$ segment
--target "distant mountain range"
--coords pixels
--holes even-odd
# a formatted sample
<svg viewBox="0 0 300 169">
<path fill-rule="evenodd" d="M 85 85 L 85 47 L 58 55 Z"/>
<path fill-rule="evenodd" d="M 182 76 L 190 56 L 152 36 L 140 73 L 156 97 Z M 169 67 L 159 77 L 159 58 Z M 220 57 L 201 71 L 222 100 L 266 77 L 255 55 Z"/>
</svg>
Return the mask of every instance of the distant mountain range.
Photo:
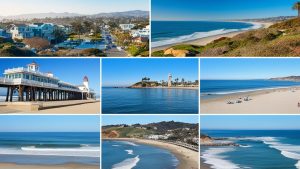
<svg viewBox="0 0 300 169">
<path fill-rule="evenodd" d="M 31 19 L 38 18 L 36 19 L 51 18 L 57 18 L 74 17 L 85 16 L 94 18 L 101 17 L 147 17 L 149 16 L 149 12 L 147 11 L 135 10 L 131 10 L 133 11 L 116 12 L 106 13 L 101 13 L 90 15 L 81 14 L 75 13 L 63 12 L 65 13 L 56 13 L 52 12 L 48 13 L 39 13 L 25 14 L 9 16 L 0 16 L 0 19 L 21 19 L 19 20 Z"/>
</svg>

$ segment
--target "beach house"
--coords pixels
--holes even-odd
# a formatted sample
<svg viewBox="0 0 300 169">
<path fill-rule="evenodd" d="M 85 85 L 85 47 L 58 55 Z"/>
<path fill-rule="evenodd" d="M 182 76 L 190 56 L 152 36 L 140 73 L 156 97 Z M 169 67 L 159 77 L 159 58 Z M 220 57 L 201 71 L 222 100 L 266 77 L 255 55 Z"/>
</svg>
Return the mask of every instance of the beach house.
<svg viewBox="0 0 300 169">
<path fill-rule="evenodd" d="M 125 31 L 129 31 L 136 26 L 134 25 L 136 24 L 121 24 L 119 25 L 122 30 Z"/>
<path fill-rule="evenodd" d="M 66 100 L 80 100 L 95 99 L 95 92 L 89 88 L 88 82 L 88 78 L 84 76 L 83 86 L 79 85 L 75 85 L 65 82 L 54 76 L 54 74 L 49 72 L 45 73 L 39 71 L 39 66 L 36 62 L 32 62 L 25 67 L 22 67 L 7 69 L 4 72 L 4 77 L 0 77 L 0 87 L 6 87 L 7 89 L 6 101 L 12 102 L 12 100 L 14 93 L 18 93 L 18 101 L 43 101 Z"/>
<path fill-rule="evenodd" d="M 27 38 L 40 37 L 48 40 L 49 41 L 54 40 L 55 38 L 53 34 L 54 31 L 56 27 L 57 26 L 52 23 L 34 23 L 30 24 L 12 24 L 10 28 L 10 32 L 12 35 L 12 39 L 23 39 Z M 63 27 L 62 31 L 63 30 L 69 30 L 69 28 Z"/>
<path fill-rule="evenodd" d="M 3 29 L 0 29 L 0 37 L 5 38 L 11 38 L 12 35 L 10 35 L 12 34 Z"/>
</svg>

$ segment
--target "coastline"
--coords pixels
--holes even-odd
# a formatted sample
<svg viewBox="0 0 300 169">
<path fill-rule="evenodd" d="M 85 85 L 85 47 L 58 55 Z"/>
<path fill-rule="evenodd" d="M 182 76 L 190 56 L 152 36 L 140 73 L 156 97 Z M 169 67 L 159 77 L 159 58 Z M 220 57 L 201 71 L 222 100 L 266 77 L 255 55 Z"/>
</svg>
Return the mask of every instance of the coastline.
<svg viewBox="0 0 300 169">
<path fill-rule="evenodd" d="M 0 168 L 3 169 L 99 169 L 99 166 L 87 165 L 82 164 L 78 164 L 72 163 L 72 164 L 54 165 L 25 165 L 10 163 L 0 163 Z"/>
<path fill-rule="evenodd" d="M 96 102 L 80 104 L 78 105 L 69 105 L 57 107 L 35 111 L 26 111 L 24 108 L 23 110 L 12 107 L 14 106 L 9 106 L 1 105 L 1 102 L 0 105 L 0 114 L 99 114 L 101 109 L 100 105 L 101 107 L 100 101 L 96 101 Z"/>
<path fill-rule="evenodd" d="M 234 93 L 222 96 L 209 99 L 202 99 L 200 104 L 201 114 L 262 114 L 260 113 L 267 114 L 300 114 L 300 107 L 298 107 L 298 103 L 300 103 L 300 97 L 299 99 L 300 90 L 300 86 L 290 86 L 292 87 L 279 88 L 267 89 L 263 89 L 254 91 L 246 92 Z M 228 101 L 236 101 L 238 100 L 242 100 L 242 103 L 227 104 Z M 249 96 L 250 101 L 245 101 L 242 99 Z"/>
<path fill-rule="evenodd" d="M 198 169 L 199 159 L 199 153 L 182 147 L 167 143 L 157 141 L 153 140 L 149 140 L 132 138 L 102 138 L 102 140 L 110 141 L 108 140 L 115 141 L 128 141 L 136 143 L 141 144 L 149 145 L 169 150 L 172 154 L 174 154 L 179 161 L 179 166 L 178 164 L 177 169 Z"/>
<path fill-rule="evenodd" d="M 194 90 L 199 90 L 199 87 L 130 87 L 128 88 L 137 89 L 179 89 Z"/>
<path fill-rule="evenodd" d="M 241 31 L 230 32 L 228 33 L 215 35 L 206 37 L 193 40 L 182 42 L 166 45 L 155 47 L 154 46 L 151 50 L 151 53 L 157 51 L 164 50 L 176 45 L 187 44 L 200 46 L 204 46 L 211 42 L 220 38 L 225 37 L 231 38 L 241 33 L 249 31 L 249 30 L 239 30 Z M 273 22 L 243 22 L 245 23 L 250 23 L 255 25 L 256 24 L 262 25 L 259 29 L 267 28 L 274 24 Z M 241 22 L 243 21 L 231 21 L 234 22 Z M 255 30 L 256 29 L 252 29 L 250 30 Z"/>
</svg>

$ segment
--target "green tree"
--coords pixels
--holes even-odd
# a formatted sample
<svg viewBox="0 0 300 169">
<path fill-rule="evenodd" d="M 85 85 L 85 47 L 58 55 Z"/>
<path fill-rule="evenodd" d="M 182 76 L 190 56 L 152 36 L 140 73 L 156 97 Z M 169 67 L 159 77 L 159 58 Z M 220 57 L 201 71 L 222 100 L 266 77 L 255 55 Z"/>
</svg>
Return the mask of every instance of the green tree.
<svg viewBox="0 0 300 169">
<path fill-rule="evenodd" d="M 82 24 L 80 23 L 82 22 L 77 21 L 76 22 L 72 22 L 71 24 L 74 31 L 74 32 L 78 34 L 80 40 L 80 35 L 84 32 L 84 28 Z"/>
<path fill-rule="evenodd" d="M 54 30 L 53 35 L 55 39 L 55 42 L 56 44 L 61 42 L 65 40 L 65 32 L 62 30 L 58 28 Z"/>
</svg>

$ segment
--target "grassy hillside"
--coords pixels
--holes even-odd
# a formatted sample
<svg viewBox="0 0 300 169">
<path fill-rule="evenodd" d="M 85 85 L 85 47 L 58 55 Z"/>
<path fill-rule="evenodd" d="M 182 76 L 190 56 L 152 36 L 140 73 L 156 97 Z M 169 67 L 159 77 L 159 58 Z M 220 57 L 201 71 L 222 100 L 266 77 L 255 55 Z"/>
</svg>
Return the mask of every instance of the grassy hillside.
<svg viewBox="0 0 300 169">
<path fill-rule="evenodd" d="M 110 127 L 112 128 L 105 129 L 102 133 L 104 137 L 113 138 L 134 138 L 132 137 L 138 138 L 136 137 L 140 138 L 146 135 L 154 134 L 155 132 L 151 130 L 141 129 L 143 128 L 126 127 Z"/>
<path fill-rule="evenodd" d="M 242 33 L 230 38 L 223 37 L 212 42 L 204 46 L 198 46 L 199 53 L 195 54 L 198 56 L 300 56 L 300 18 L 295 18 L 291 19 L 277 23 L 268 28 L 249 31 Z M 191 51 L 187 48 L 191 47 L 195 48 L 195 45 L 185 45 L 185 49 Z M 164 51 L 157 51 L 156 54 L 164 54 L 165 49 Z M 174 49 L 178 46 L 170 47 Z"/>
</svg>

